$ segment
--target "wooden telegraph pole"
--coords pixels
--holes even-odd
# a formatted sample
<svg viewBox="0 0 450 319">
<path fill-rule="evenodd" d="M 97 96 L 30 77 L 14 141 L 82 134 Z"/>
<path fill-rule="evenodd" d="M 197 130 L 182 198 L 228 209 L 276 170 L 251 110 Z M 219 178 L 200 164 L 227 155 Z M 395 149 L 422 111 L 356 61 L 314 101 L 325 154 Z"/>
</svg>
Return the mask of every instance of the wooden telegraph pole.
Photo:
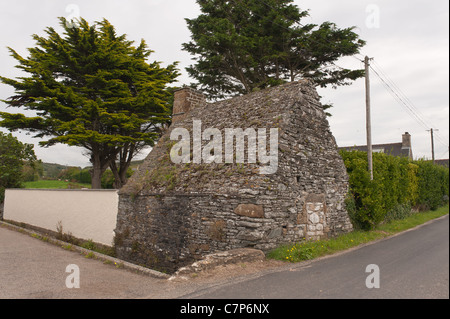
<svg viewBox="0 0 450 319">
<path fill-rule="evenodd" d="M 435 129 L 431 128 L 432 129 L 428 130 L 427 131 L 431 132 L 431 139 L 432 155 L 432 162 L 435 163 L 435 156 L 434 139 L 434 131 L 438 131 L 438 129 Z"/>
<path fill-rule="evenodd" d="M 371 124 L 371 116 L 370 93 L 369 64 L 369 59 L 368 55 L 365 58 L 365 75 L 366 97 L 366 120 L 367 140 L 367 144 L 368 164 L 368 168 L 370 175 L 371 180 L 373 180 L 373 164 L 372 147 Z"/>
</svg>

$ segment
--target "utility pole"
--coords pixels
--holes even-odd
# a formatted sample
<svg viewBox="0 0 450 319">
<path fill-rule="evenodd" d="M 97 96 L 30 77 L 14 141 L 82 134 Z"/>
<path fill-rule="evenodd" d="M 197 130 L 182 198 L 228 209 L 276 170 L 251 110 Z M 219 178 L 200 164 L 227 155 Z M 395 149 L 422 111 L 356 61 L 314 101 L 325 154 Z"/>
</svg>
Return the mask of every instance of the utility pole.
<svg viewBox="0 0 450 319">
<path fill-rule="evenodd" d="M 435 162 L 435 158 L 434 141 L 434 131 L 438 131 L 440 130 L 436 129 L 431 128 L 430 130 L 426 130 L 431 133 L 431 138 L 432 154 L 432 159 L 434 165 Z"/>
<path fill-rule="evenodd" d="M 371 124 L 371 116 L 370 93 L 369 64 L 369 60 L 370 60 L 368 56 L 366 56 L 364 61 L 365 63 L 365 75 L 366 97 L 366 120 L 367 142 L 368 165 L 369 172 L 371 180 L 373 180 L 373 164 L 372 147 Z"/>
</svg>

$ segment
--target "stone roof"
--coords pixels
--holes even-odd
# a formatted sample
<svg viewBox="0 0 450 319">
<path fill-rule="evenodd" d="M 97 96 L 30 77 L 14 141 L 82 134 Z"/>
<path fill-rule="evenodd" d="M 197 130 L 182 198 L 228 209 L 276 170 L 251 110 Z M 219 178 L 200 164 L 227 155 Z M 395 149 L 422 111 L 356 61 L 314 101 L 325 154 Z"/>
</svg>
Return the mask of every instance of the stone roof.
<svg viewBox="0 0 450 319">
<path fill-rule="evenodd" d="M 214 103 L 205 103 L 193 109 L 182 120 L 174 122 L 127 184 L 121 189 L 121 193 L 137 194 L 190 193 L 238 194 L 246 191 L 255 192 L 259 189 L 284 189 L 296 184 L 299 179 L 312 178 L 306 174 L 313 167 L 316 172 L 332 179 L 334 173 L 327 167 L 329 162 L 342 162 L 337 151 L 335 140 L 330 131 L 328 122 L 319 101 L 319 96 L 307 80 L 290 83 L 273 88 Z M 271 128 L 279 128 L 279 169 L 275 174 L 269 175 L 257 174 L 261 165 L 248 163 L 242 164 L 210 163 L 192 164 L 173 164 L 170 159 L 170 149 L 176 142 L 170 140 L 170 133 L 177 128 L 186 128 L 190 133 L 192 145 L 193 120 L 201 120 L 202 129 L 217 128 L 223 133 L 226 128 L 258 129 L 266 128 L 268 133 Z M 208 142 L 203 141 L 203 146 Z M 320 189 L 323 185 L 317 185 Z M 296 165 L 291 164 L 294 160 Z"/>
</svg>

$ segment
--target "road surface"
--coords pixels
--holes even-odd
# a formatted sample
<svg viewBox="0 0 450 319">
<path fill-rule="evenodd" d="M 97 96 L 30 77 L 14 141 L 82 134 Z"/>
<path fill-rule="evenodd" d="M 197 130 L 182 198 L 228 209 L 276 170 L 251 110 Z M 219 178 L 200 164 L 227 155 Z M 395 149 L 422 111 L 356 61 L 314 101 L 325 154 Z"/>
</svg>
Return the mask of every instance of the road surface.
<svg viewBox="0 0 450 319">
<path fill-rule="evenodd" d="M 198 298 L 217 298 L 248 299 L 272 298 L 279 299 L 314 298 L 449 298 L 449 221 L 448 216 L 397 236 L 347 252 L 313 261 L 286 265 L 282 267 L 258 273 L 217 280 L 202 281 L 198 278 L 172 282 L 135 273 L 104 264 L 98 260 L 89 259 L 76 252 L 69 251 L 19 232 L 0 227 L 0 298 Z M 367 289 L 366 278 L 377 273 L 366 271 L 366 267 L 373 264 L 379 267 L 379 288 Z M 68 265 L 76 265 L 79 270 L 79 287 L 67 288 L 74 284 L 73 277 L 75 273 Z"/>
<path fill-rule="evenodd" d="M 216 287 L 184 296 L 186 298 L 245 298 L 256 299 L 265 298 L 269 299 L 330 298 L 449 298 L 449 219 L 448 215 L 441 219 L 391 238 L 336 256 L 298 265 L 284 271 L 271 273 L 251 280 L 234 283 L 221 287 Z M 368 288 L 365 283 L 369 276 L 369 286 L 375 283 L 376 272 L 371 269 L 367 272 L 367 265 L 377 265 L 379 270 L 379 288 Z"/>
</svg>

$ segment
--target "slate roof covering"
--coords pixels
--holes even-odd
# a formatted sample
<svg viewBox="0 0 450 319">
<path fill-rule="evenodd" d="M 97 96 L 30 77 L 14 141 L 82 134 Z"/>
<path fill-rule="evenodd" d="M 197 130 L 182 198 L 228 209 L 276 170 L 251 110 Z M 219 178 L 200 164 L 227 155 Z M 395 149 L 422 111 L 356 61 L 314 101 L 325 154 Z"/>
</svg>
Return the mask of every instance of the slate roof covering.
<svg viewBox="0 0 450 319">
<path fill-rule="evenodd" d="M 388 155 L 395 156 L 404 157 L 408 157 L 413 160 L 412 146 L 406 145 L 402 142 L 397 143 L 377 144 L 372 145 L 373 152 L 382 152 Z M 337 148 L 340 150 L 347 150 L 349 151 L 354 150 L 367 152 L 367 145 L 361 145 L 359 146 L 347 146 Z M 405 137 L 406 133 L 403 137 Z"/>
<path fill-rule="evenodd" d="M 449 159 L 442 159 L 438 160 L 435 160 L 435 164 L 446 167 L 449 167 Z"/>
<path fill-rule="evenodd" d="M 383 152 L 388 155 L 404 157 L 409 157 L 410 155 L 410 148 L 404 148 L 402 147 L 402 143 L 390 143 L 388 144 L 376 144 L 372 145 L 373 152 Z M 339 147 L 339 150 L 343 149 L 351 151 L 351 150 L 355 150 L 367 152 L 367 145 L 362 145 L 364 146 L 341 147 Z"/>
</svg>

